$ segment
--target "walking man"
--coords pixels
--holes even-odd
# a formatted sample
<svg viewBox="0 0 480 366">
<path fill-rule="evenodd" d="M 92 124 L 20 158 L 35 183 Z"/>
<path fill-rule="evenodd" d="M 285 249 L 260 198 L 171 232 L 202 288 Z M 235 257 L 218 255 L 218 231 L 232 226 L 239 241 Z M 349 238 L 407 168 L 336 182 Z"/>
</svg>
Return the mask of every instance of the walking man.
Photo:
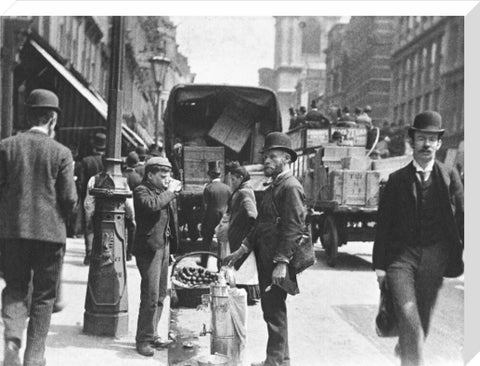
<svg viewBox="0 0 480 366">
<path fill-rule="evenodd" d="M 265 191 L 259 211 L 255 228 L 247 237 L 239 248 L 223 261 L 231 266 L 251 250 L 255 251 L 257 262 L 263 316 L 267 325 L 268 335 L 266 354 L 266 360 L 251 366 L 288 366 L 290 362 L 288 340 L 288 331 L 286 301 L 287 294 L 294 295 L 299 293 L 296 277 L 289 264 L 295 249 L 305 230 L 306 207 L 303 187 L 290 171 L 289 164 L 297 159 L 296 153 L 292 150 L 290 138 L 285 134 L 278 132 L 273 132 L 266 136 L 264 151 L 264 175 L 272 179 L 272 183 Z"/>
<path fill-rule="evenodd" d="M 181 182 L 170 178 L 172 166 L 168 159 L 164 157 L 152 157 L 145 163 L 145 175 L 141 184 L 136 187 L 133 193 L 135 214 L 137 221 L 137 229 L 132 253 L 136 256 L 136 263 L 141 275 L 141 294 L 136 336 L 136 348 L 139 354 L 146 356 L 153 356 L 155 348 L 162 347 L 168 344 L 168 340 L 163 340 L 158 336 L 157 329 L 163 308 L 163 302 L 167 293 L 168 270 L 170 250 L 170 243 L 176 243 L 176 232 L 175 217 L 172 205 L 173 201 L 182 188 Z"/>
<path fill-rule="evenodd" d="M 413 162 L 390 175 L 379 205 L 377 231 L 373 252 L 373 263 L 380 286 L 385 280 L 392 296 L 399 333 L 399 341 L 396 350 L 400 357 L 402 366 L 416 366 L 423 365 L 423 344 L 428 333 L 431 313 L 444 277 L 457 277 L 463 273 L 463 226 L 464 210 L 463 187 L 458 173 L 454 167 L 450 169 L 434 159 L 440 146 L 443 133 L 441 115 L 433 111 L 425 111 L 415 117 L 413 126 L 409 128 L 409 134 L 413 148 Z"/>
<path fill-rule="evenodd" d="M 58 97 L 52 92 L 41 88 L 32 91 L 27 100 L 27 110 L 29 123 L 32 127 L 28 131 L 6 139 L 0 142 L 0 236 L 2 243 L 2 264 L 6 285 L 2 294 L 2 315 L 5 328 L 4 332 L 5 344 L 4 365 L 20 365 L 19 352 L 26 320 L 29 316 L 26 346 L 23 366 L 38 366 L 47 364 L 44 356 L 46 339 L 50 324 L 53 305 L 56 298 L 63 251 L 66 241 L 66 221 L 77 201 L 77 196 L 73 173 L 74 167 L 72 155 L 69 149 L 54 140 L 54 131 L 60 111 Z M 31 307 L 27 308 L 30 282 L 32 283 Z"/>
</svg>

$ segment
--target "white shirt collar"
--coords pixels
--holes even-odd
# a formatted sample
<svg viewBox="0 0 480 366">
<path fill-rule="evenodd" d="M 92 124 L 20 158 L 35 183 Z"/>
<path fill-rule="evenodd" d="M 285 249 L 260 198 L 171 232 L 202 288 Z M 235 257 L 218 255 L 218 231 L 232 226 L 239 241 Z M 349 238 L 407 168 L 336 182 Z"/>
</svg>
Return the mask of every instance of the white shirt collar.
<svg viewBox="0 0 480 366">
<path fill-rule="evenodd" d="M 213 182 L 219 182 L 222 180 L 220 178 L 216 178 L 211 181 Z"/>
<path fill-rule="evenodd" d="M 417 172 L 430 172 L 433 170 L 434 160 L 433 160 L 427 164 L 428 165 L 424 168 L 423 168 L 414 160 L 413 159 L 413 164 L 416 169 Z"/>
</svg>

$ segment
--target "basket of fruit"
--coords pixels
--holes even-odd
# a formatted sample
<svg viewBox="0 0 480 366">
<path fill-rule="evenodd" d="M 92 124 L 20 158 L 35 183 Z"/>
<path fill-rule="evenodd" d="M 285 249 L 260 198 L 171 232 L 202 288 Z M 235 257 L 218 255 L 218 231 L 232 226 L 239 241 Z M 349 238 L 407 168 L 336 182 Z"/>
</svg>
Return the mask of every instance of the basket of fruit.
<svg viewBox="0 0 480 366">
<path fill-rule="evenodd" d="M 197 263 L 202 261 L 202 257 L 215 257 L 218 261 L 218 255 L 207 251 L 197 251 L 189 253 L 177 258 L 173 264 L 171 273 L 172 291 L 172 306 L 180 306 L 194 308 L 202 303 L 202 295 L 210 293 L 210 284 L 215 283 L 218 279 L 218 267 L 207 269 Z"/>
</svg>

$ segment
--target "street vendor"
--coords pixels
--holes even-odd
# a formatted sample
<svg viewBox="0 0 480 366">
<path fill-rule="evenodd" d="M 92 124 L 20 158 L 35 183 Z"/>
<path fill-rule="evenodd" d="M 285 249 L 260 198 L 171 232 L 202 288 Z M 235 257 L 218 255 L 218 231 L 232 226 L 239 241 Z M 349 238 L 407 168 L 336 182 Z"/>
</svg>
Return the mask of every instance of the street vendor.
<svg viewBox="0 0 480 366">
<path fill-rule="evenodd" d="M 296 276 L 290 268 L 289 264 L 296 247 L 304 232 L 306 215 L 305 196 L 303 188 L 299 181 L 294 177 L 290 169 L 290 163 L 296 161 L 297 155 L 292 148 L 292 143 L 288 135 L 280 132 L 272 132 L 266 136 L 264 148 L 264 175 L 272 179 L 272 183 L 265 191 L 259 212 L 255 228 L 242 243 L 240 247 L 223 261 L 230 265 L 234 264 L 242 258 L 247 253 L 254 249 L 256 255 L 261 297 L 261 303 L 264 319 L 267 325 L 268 337 L 265 361 L 252 364 L 258 366 L 273 366 L 288 365 L 290 361 L 288 338 L 288 327 L 286 303 L 287 294 L 294 295 L 299 293 Z"/>
<path fill-rule="evenodd" d="M 168 269 L 170 252 L 175 251 L 175 247 L 170 248 L 170 243 L 175 243 L 176 225 L 172 203 L 182 188 L 182 182 L 170 178 L 172 166 L 169 160 L 164 157 L 151 157 L 145 164 L 145 175 L 141 184 L 136 187 L 133 194 L 135 213 L 137 220 L 137 230 L 133 250 L 141 277 L 141 287 L 140 304 L 136 336 L 136 348 L 139 354 L 146 356 L 154 356 L 154 348 L 159 348 L 167 346 L 169 341 L 158 336 L 157 329 L 162 313 L 164 300 L 167 293 Z"/>
</svg>

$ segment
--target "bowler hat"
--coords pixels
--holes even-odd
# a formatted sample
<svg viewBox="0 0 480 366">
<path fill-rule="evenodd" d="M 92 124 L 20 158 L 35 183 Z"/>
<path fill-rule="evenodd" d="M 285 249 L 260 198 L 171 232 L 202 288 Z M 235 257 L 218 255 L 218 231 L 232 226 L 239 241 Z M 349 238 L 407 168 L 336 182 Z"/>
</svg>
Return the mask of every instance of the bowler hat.
<svg viewBox="0 0 480 366">
<path fill-rule="evenodd" d="M 98 132 L 97 132 L 94 137 L 93 143 L 96 150 L 105 150 L 106 148 L 106 136 L 104 133 Z"/>
<path fill-rule="evenodd" d="M 145 167 L 156 165 L 168 167 L 169 167 L 171 170 L 172 166 L 169 160 L 165 157 L 158 156 L 160 157 L 155 156 L 148 159 L 145 164 Z"/>
<path fill-rule="evenodd" d="M 130 167 L 135 167 L 137 166 L 139 162 L 139 158 L 138 154 L 134 151 L 132 151 L 127 155 L 126 162 L 127 166 Z"/>
<path fill-rule="evenodd" d="M 59 100 L 56 94 L 51 91 L 44 89 L 34 89 L 29 95 L 26 101 L 27 107 L 32 108 L 44 108 L 53 109 L 59 113 L 62 111 L 59 107 Z"/>
<path fill-rule="evenodd" d="M 276 149 L 282 150 L 288 152 L 291 157 L 291 162 L 295 162 L 297 160 L 297 156 L 296 152 L 292 148 L 292 144 L 291 140 L 289 136 L 283 133 L 279 132 L 271 132 L 266 136 L 264 146 L 262 151 L 265 152 L 269 150 Z"/>
<path fill-rule="evenodd" d="M 207 174 L 221 174 L 221 172 L 220 161 L 211 161 L 209 162 L 208 163 L 208 170 Z"/>
<path fill-rule="evenodd" d="M 436 133 L 442 136 L 445 130 L 441 128 L 442 126 L 442 117 L 438 112 L 434 111 L 425 111 L 416 115 L 414 119 L 413 125 L 409 129 L 409 135 L 413 137 L 413 132 L 417 131 L 422 132 Z"/>
<path fill-rule="evenodd" d="M 138 156 L 142 162 L 143 161 L 144 161 L 147 154 L 147 150 L 146 149 L 143 145 L 139 145 L 135 148 L 135 152 L 139 155 Z"/>
</svg>

